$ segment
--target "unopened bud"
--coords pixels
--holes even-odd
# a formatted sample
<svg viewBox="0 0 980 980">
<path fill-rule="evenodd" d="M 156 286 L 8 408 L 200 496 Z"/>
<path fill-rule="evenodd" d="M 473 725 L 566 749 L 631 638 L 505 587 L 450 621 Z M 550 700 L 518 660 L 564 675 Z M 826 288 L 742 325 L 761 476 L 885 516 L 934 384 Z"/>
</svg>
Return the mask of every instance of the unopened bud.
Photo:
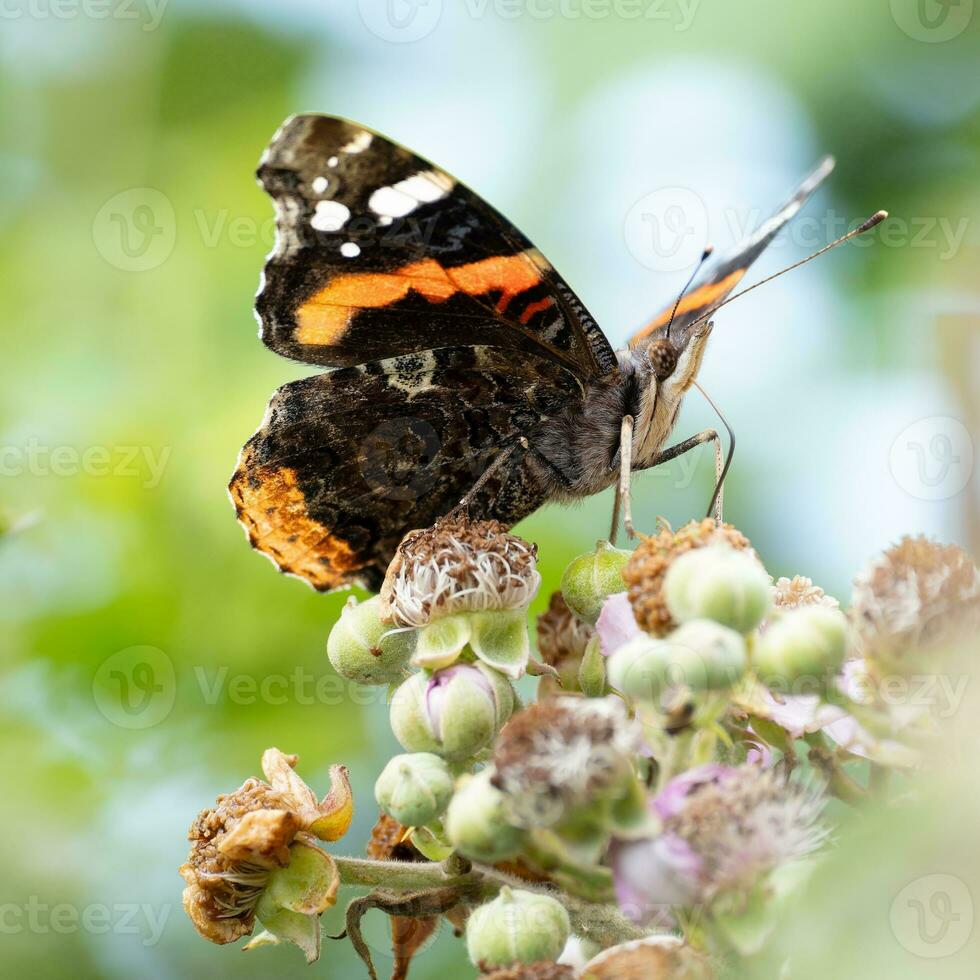
<svg viewBox="0 0 980 980">
<path fill-rule="evenodd" d="M 423 672 L 413 675 L 400 686 L 393 696 L 390 708 L 390 720 L 393 732 L 404 748 L 411 752 L 431 752 L 448 759 L 458 760 L 470 757 L 487 745 L 513 711 L 514 693 L 506 677 L 478 662 L 474 664 L 457 664 L 429 675 Z"/>
<path fill-rule="evenodd" d="M 494 900 L 473 910 L 467 923 L 466 936 L 467 948 L 471 962 L 482 970 L 545 960 L 555 960 L 561 953 L 570 934 L 570 923 L 568 913 L 562 904 L 550 896 L 534 892 L 512 889 L 505 885 Z"/>
<path fill-rule="evenodd" d="M 691 550 L 681 555 L 670 565 L 664 580 L 664 593 L 667 606 L 674 620 L 682 624 L 695 619 L 709 619 L 744 635 L 758 626 L 769 610 L 771 599 L 769 576 L 752 553 L 721 544 Z"/>
<path fill-rule="evenodd" d="M 519 852 L 523 839 L 523 832 L 509 823 L 506 814 L 506 801 L 503 793 L 491 784 L 492 771 L 484 770 L 479 773 L 462 779 L 449 805 L 444 823 L 446 833 L 451 843 L 464 855 L 478 861 L 493 863 L 514 856 Z"/>
<path fill-rule="evenodd" d="M 628 551 L 617 549 L 605 541 L 599 541 L 594 552 L 583 555 L 573 560 L 565 570 L 561 583 L 561 590 L 567 604 L 580 618 L 591 624 L 595 624 L 604 602 L 609 595 L 625 591 L 626 587 L 622 572 L 632 553 Z"/>
<path fill-rule="evenodd" d="M 446 763 L 437 755 L 429 753 L 395 755 L 387 764 L 375 784 L 375 797 L 380 807 L 403 826 L 414 827 L 424 825 L 440 816 L 448 805 L 453 793 L 453 778 Z"/>
<path fill-rule="evenodd" d="M 346 679 L 367 685 L 382 685 L 399 682 L 405 675 L 408 661 L 412 654 L 414 638 L 411 632 L 394 630 L 391 625 L 382 622 L 379 597 L 373 597 L 359 604 L 352 598 L 344 608 L 338 621 L 330 632 L 327 643 L 328 657 L 335 670 Z"/>
<path fill-rule="evenodd" d="M 753 665 L 760 680 L 768 686 L 778 691 L 789 691 L 805 680 L 822 681 L 839 670 L 845 657 L 847 642 L 847 618 L 838 610 L 824 606 L 814 605 L 792 610 L 780 616 L 769 625 L 760 639 L 753 656 Z"/>
<path fill-rule="evenodd" d="M 657 639 L 644 635 L 634 638 L 609 657 L 608 667 L 610 682 L 615 689 L 635 700 L 656 702 L 667 689 L 682 687 L 695 691 L 719 690 L 732 686 L 744 673 L 746 665 L 745 642 L 737 632 L 709 620 L 694 620 L 677 629 L 666 639 Z"/>
</svg>

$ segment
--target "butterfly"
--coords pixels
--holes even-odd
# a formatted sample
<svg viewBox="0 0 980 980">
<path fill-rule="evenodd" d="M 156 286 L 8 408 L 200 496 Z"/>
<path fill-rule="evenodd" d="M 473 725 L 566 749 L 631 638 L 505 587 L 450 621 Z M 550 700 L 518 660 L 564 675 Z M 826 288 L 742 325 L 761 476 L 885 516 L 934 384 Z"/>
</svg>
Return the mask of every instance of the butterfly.
<svg viewBox="0 0 980 980">
<path fill-rule="evenodd" d="M 275 204 L 277 236 L 256 301 L 261 340 L 279 355 L 330 370 L 284 385 L 273 394 L 260 427 L 243 448 L 228 489 L 252 545 L 289 573 L 324 591 L 356 584 L 376 591 L 405 532 L 430 525 L 463 503 L 469 516 L 513 525 L 548 501 L 573 501 L 618 483 L 627 494 L 629 472 L 649 468 L 718 436 L 711 430 L 667 448 L 683 398 L 695 382 L 713 325 L 705 315 L 726 300 L 756 259 L 832 169 L 833 160 L 824 159 L 777 212 L 728 256 L 708 264 L 679 301 L 642 326 L 625 349 L 616 351 L 578 297 L 547 260 L 517 228 L 467 187 L 413 152 L 354 122 L 309 113 L 290 117 L 276 133 L 258 165 L 258 179 Z"/>
</svg>

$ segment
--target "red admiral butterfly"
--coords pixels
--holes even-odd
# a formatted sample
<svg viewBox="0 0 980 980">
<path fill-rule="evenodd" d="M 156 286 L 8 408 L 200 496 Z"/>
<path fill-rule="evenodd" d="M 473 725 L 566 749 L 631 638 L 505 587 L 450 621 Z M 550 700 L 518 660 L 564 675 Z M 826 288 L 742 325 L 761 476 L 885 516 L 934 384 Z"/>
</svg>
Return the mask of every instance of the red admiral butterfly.
<svg viewBox="0 0 980 980">
<path fill-rule="evenodd" d="M 321 591 L 357 583 L 375 591 L 405 531 L 429 525 L 464 501 L 469 515 L 513 525 L 547 501 L 586 497 L 620 481 L 628 509 L 628 473 L 657 465 L 711 439 L 721 446 L 712 430 L 665 449 L 685 393 L 695 382 L 712 326 L 706 316 L 726 300 L 751 264 L 833 168 L 832 159 L 823 160 L 786 203 L 729 257 L 711 267 L 678 302 L 638 331 L 626 349 L 616 352 L 573 291 L 521 232 L 472 191 L 412 152 L 355 123 L 323 115 L 292 116 L 276 133 L 259 166 L 258 178 L 275 203 L 278 235 L 256 303 L 263 343 L 281 355 L 334 370 L 284 385 L 271 398 L 263 424 L 244 447 L 229 489 L 252 545 Z"/>
</svg>

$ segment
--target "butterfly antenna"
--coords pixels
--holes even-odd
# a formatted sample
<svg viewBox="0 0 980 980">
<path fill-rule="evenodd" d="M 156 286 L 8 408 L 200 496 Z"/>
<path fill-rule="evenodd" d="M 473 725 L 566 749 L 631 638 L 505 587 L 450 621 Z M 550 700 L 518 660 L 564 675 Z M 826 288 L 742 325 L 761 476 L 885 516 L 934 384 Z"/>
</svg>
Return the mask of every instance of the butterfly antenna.
<svg viewBox="0 0 980 980">
<path fill-rule="evenodd" d="M 665 337 L 669 340 L 670 336 L 670 329 L 682 300 L 705 262 L 710 256 L 714 250 L 712 245 L 707 244 L 697 264 L 685 285 L 678 296 L 671 313 L 666 329 Z"/>
<path fill-rule="evenodd" d="M 735 293 L 693 321 L 690 326 L 692 327 L 714 315 L 716 311 L 736 299 L 786 273 L 794 270 L 820 256 L 834 248 L 873 228 L 889 216 L 886 210 L 879 210 L 861 225 L 803 259 L 778 271 L 747 288 Z"/>
</svg>

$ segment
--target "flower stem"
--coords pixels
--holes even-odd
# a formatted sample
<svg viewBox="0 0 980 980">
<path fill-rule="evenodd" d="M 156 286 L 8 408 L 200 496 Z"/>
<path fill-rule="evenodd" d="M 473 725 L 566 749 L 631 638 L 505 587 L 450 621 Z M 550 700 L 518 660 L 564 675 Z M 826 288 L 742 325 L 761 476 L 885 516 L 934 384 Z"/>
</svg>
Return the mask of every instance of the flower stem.
<svg viewBox="0 0 980 980">
<path fill-rule="evenodd" d="M 334 855 L 333 859 L 339 871 L 341 884 L 380 887 L 392 890 L 421 890 L 427 888 L 460 887 L 471 885 L 480 879 L 473 873 L 447 875 L 441 864 L 432 862 L 382 861 Z"/>
<path fill-rule="evenodd" d="M 575 935 L 590 939 L 604 948 L 650 934 L 623 916 L 615 904 L 591 902 L 548 887 L 517 879 L 491 868 L 485 868 L 455 875 L 447 875 L 440 864 L 432 862 L 378 861 L 351 857 L 333 856 L 343 884 L 383 888 L 387 890 L 417 892 L 427 889 L 459 888 L 462 901 L 470 904 L 483 902 L 496 894 L 503 885 L 510 885 L 550 895 L 562 903 L 568 911 Z"/>
</svg>

